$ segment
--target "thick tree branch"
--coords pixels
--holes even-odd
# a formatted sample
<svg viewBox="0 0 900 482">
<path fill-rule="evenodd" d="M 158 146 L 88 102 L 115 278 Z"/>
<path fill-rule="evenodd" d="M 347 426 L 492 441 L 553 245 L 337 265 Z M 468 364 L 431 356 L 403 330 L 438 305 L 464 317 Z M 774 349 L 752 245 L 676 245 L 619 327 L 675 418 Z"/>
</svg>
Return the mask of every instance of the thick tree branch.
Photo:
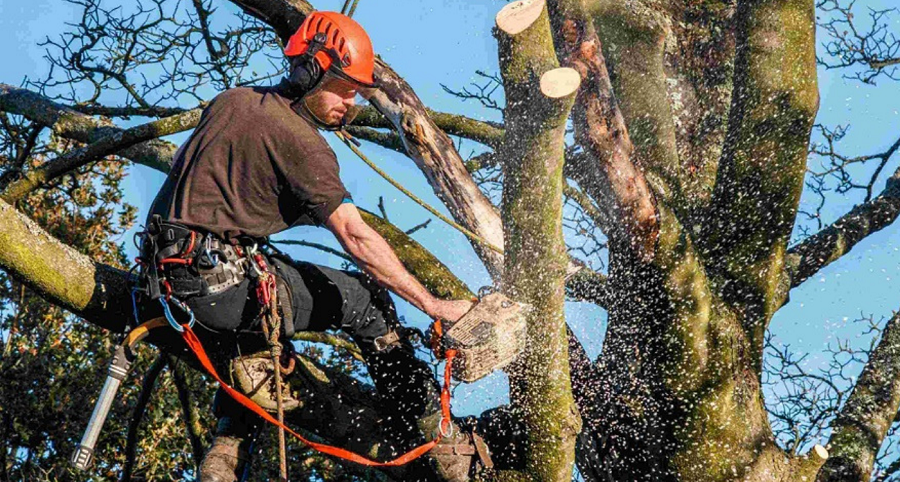
<svg viewBox="0 0 900 482">
<path fill-rule="evenodd" d="M 139 143 L 191 129 L 199 122 L 201 111 L 196 109 L 180 114 L 151 122 L 110 134 L 84 147 L 70 151 L 32 170 L 23 173 L 20 179 L 14 181 L 7 186 L 0 195 L 7 203 L 12 203 L 20 199 L 32 191 L 45 185 L 56 178 L 103 157 L 108 156 Z"/>
<path fill-rule="evenodd" d="M 59 136 L 76 140 L 86 144 L 125 130 L 108 122 L 102 122 L 92 117 L 56 103 L 45 97 L 30 91 L 5 84 L 0 84 L 0 110 L 23 116 L 31 120 L 50 127 Z M 137 163 L 161 170 L 167 170 L 177 149 L 174 144 L 158 139 L 154 139 L 128 148 L 117 154 Z M 186 131 L 195 126 L 184 125 Z"/>
<path fill-rule="evenodd" d="M 135 117 L 170 117 L 184 112 L 190 110 L 178 107 L 152 107 L 148 108 L 138 107 L 122 107 L 95 105 L 74 105 L 70 109 L 91 116 L 120 117 L 126 118 Z M 205 106 L 201 104 L 198 108 L 202 108 Z"/>
<path fill-rule="evenodd" d="M 581 78 L 573 69 L 560 69 L 553 48 L 549 18 L 544 0 L 525 0 L 508 4 L 497 15 L 496 35 L 499 46 L 499 59 L 507 100 L 505 115 L 507 132 L 498 154 L 504 172 L 503 195 L 503 218 L 507 242 L 505 261 L 504 289 L 514 298 L 531 303 L 535 308 L 528 318 L 528 332 L 525 352 L 510 371 L 510 400 L 514 411 L 521 413 L 525 428 L 524 472 L 504 475 L 502 481 L 520 477 L 524 480 L 570 481 L 574 463 L 576 437 L 582 425 L 572 393 L 564 308 L 564 280 L 568 259 L 562 233 L 562 198 L 566 124 Z"/>
<path fill-rule="evenodd" d="M 790 249 L 787 255 L 788 270 L 791 274 L 791 289 L 798 286 L 822 269 L 851 251 L 857 244 L 868 236 L 885 228 L 893 223 L 900 213 L 900 168 L 887 181 L 886 188 L 875 198 L 854 208 L 834 223 Z"/>
<path fill-rule="evenodd" d="M 583 189 L 600 202 L 602 198 L 612 203 L 613 229 L 609 236 L 630 246 L 639 257 L 647 261 L 653 258 L 659 230 L 654 198 L 643 174 L 632 158 L 634 149 L 614 94 L 600 44 L 582 0 L 554 0 L 549 2 L 557 50 L 562 64 L 574 68 L 583 78 L 573 112 L 576 139 L 584 148 L 590 160 L 585 166 L 587 171 L 581 173 Z"/>
<path fill-rule="evenodd" d="M 495 246 L 503 248 L 503 228 L 498 211 L 481 191 L 466 169 L 450 138 L 433 123 L 424 107 L 409 85 L 384 63 L 378 62 L 376 71 L 383 85 L 372 99 L 373 103 L 394 125 L 394 129 L 400 133 L 408 155 L 422 171 L 437 195 L 450 210 L 455 220 Z M 499 275 L 502 264 L 502 256 L 478 243 L 473 241 L 472 246 L 495 278 Z"/>
<path fill-rule="evenodd" d="M 896 417 L 900 406 L 900 311 L 888 321 L 882 333 L 882 339 L 870 356 L 863 371 L 840 413 L 832 424 L 833 432 L 829 442 L 830 457 L 818 475 L 816 482 L 865 482 L 869 480 L 876 456 L 889 429 Z"/>
<path fill-rule="evenodd" d="M 818 107 L 815 55 L 815 10 L 812 0 L 743 0 L 738 2 L 734 87 L 727 139 L 718 170 L 710 215 L 696 241 L 710 255 L 707 265 L 712 271 L 725 275 L 731 282 L 723 285 L 730 290 L 729 299 L 752 299 L 758 308 L 753 310 L 759 318 L 745 321 L 758 328 L 764 327 L 787 294 L 787 275 L 783 270 L 784 254 L 797 212 L 806 166 L 809 136 Z"/>
<path fill-rule="evenodd" d="M 569 278 L 566 284 L 566 293 L 572 300 L 590 302 L 607 309 L 611 303 L 608 285 L 608 280 L 606 276 L 591 269 L 584 268 Z"/>
</svg>

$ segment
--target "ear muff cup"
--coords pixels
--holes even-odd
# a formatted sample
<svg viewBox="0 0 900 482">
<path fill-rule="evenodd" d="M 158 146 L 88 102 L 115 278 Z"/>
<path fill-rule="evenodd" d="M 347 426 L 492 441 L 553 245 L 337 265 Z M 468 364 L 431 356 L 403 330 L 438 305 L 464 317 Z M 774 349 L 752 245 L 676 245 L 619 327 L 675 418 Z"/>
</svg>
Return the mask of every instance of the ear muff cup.
<svg viewBox="0 0 900 482">
<path fill-rule="evenodd" d="M 294 66 L 288 78 L 288 82 L 290 83 L 297 98 L 301 97 L 304 94 L 309 92 L 316 87 L 321 80 L 322 76 L 322 72 L 319 66 L 313 61 L 307 60 L 298 63 Z"/>
</svg>

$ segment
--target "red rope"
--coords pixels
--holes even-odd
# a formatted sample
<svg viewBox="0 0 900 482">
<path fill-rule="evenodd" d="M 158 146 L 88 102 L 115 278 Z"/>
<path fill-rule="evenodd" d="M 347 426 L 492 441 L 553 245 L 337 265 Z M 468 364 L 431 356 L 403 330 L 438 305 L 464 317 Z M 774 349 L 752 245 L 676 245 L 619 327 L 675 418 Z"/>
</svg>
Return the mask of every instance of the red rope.
<svg viewBox="0 0 900 482">
<path fill-rule="evenodd" d="M 370 467 L 387 467 L 400 466 L 408 463 L 425 454 L 438 444 L 443 436 L 439 433 L 435 439 L 387 462 L 379 462 L 341 448 L 310 441 L 280 422 L 250 399 L 224 382 L 214 368 L 199 340 L 189 326 L 185 324 L 182 336 L 187 345 L 192 351 L 203 367 L 233 399 L 271 424 L 281 428 L 305 444 L 319 452 Z M 440 398 L 442 417 L 440 430 L 445 433 L 451 420 L 450 407 L 450 395 L 451 365 L 453 358 L 456 354 L 456 350 L 446 350 L 447 363 L 444 375 L 444 383 Z"/>
</svg>

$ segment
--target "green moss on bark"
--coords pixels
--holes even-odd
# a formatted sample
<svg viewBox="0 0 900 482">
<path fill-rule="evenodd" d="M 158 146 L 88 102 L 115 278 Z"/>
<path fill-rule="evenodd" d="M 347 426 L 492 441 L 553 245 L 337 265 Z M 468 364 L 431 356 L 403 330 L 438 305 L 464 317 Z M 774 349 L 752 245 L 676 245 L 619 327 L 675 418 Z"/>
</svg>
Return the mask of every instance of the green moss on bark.
<svg viewBox="0 0 900 482">
<path fill-rule="evenodd" d="M 565 123 L 574 100 L 574 94 L 562 99 L 548 99 L 540 92 L 539 79 L 544 73 L 558 67 L 551 36 L 548 14 L 545 7 L 538 19 L 523 31 L 513 36 L 498 31 L 501 70 L 507 94 L 506 124 L 507 134 L 499 153 L 504 169 L 503 204 L 502 213 L 505 230 L 505 273 L 503 281 L 504 290 L 515 299 L 530 303 L 535 307 L 528 320 L 527 349 L 510 371 L 511 403 L 518 408 L 528 429 L 524 472 L 500 474 L 499 480 L 570 481 L 574 458 L 575 437 L 580 429 L 580 419 L 572 397 L 563 306 L 565 294 L 564 279 L 568 258 L 562 236 L 562 201 Z"/>
</svg>

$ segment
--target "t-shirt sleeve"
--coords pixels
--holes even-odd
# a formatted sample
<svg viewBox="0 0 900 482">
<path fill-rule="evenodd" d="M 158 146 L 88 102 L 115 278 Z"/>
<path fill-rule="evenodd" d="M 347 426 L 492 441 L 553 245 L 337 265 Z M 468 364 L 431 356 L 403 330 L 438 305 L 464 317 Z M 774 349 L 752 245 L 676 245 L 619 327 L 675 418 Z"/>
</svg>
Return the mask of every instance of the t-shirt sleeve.
<svg viewBox="0 0 900 482">
<path fill-rule="evenodd" d="M 316 132 L 308 133 L 296 132 L 288 138 L 279 139 L 280 148 L 273 157 L 288 187 L 299 204 L 302 212 L 301 219 L 304 213 L 315 225 L 324 225 L 329 216 L 344 202 L 353 199 L 341 180 L 339 174 L 339 166 L 334 152 Z"/>
</svg>

